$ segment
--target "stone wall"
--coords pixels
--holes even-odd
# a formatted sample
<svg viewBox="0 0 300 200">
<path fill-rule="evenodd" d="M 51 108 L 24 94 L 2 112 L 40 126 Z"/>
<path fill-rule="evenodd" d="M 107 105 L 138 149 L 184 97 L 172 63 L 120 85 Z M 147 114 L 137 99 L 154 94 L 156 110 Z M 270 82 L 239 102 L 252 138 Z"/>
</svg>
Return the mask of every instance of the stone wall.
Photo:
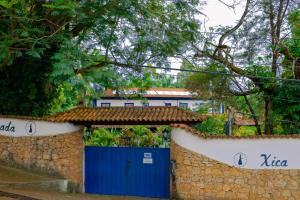
<svg viewBox="0 0 300 200">
<path fill-rule="evenodd" d="M 284 170 L 242 169 L 230 166 L 209 158 L 200 154 L 195 153 L 180 146 L 173 141 L 171 144 L 171 160 L 176 160 L 175 179 L 172 183 L 172 195 L 174 199 L 181 199 L 198 200 L 202 199 L 209 200 L 216 200 L 220 199 L 225 200 L 241 199 L 258 200 L 276 199 L 277 200 L 296 200 L 300 199 L 300 170 Z"/>
<path fill-rule="evenodd" d="M 63 177 L 70 180 L 71 190 L 82 191 L 83 179 L 83 156 L 84 146 L 82 136 L 82 130 L 71 133 L 53 136 L 31 137 L 18 137 L 0 136 L 0 160 L 5 163 L 11 165 L 24 168 L 36 172 Z"/>
</svg>

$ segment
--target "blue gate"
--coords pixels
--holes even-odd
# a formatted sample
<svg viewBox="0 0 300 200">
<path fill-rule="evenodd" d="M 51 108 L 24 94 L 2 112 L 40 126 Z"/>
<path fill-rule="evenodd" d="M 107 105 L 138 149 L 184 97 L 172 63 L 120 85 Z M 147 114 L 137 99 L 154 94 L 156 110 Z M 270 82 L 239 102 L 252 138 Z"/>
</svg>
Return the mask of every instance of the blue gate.
<svg viewBox="0 0 300 200">
<path fill-rule="evenodd" d="M 170 149 L 166 148 L 146 148 L 124 147 L 85 147 L 85 192 L 88 193 L 110 195 L 139 196 L 143 197 L 164 198 L 169 198 L 170 188 L 170 175 L 169 171 L 170 153 Z"/>
</svg>

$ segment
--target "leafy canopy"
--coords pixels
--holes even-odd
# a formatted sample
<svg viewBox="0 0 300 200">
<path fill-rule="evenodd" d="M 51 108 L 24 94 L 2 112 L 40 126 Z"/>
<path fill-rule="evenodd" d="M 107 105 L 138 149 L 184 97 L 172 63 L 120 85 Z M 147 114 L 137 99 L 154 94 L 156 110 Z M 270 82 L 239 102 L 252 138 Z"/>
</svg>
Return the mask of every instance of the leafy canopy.
<svg viewBox="0 0 300 200">
<path fill-rule="evenodd" d="M 131 66 L 145 64 L 153 65 L 155 64 L 168 66 L 167 58 L 185 50 L 186 44 L 195 38 L 199 23 L 194 17 L 199 4 L 198 0 L 169 1 L 159 0 L 148 0 L 144 1 L 132 0 L 85 1 L 65 0 L 41 1 L 25 0 L 15 0 L 11 1 L 0 0 L 0 74 L 1 80 L 0 89 L 4 95 L 0 96 L 0 113 L 5 114 L 32 115 L 44 115 L 64 109 L 75 104 L 78 99 L 89 98 L 94 95 L 90 87 L 91 83 L 96 83 L 103 80 L 105 84 L 118 86 L 117 82 L 109 83 L 109 74 L 115 74 L 106 70 L 98 70 L 102 68 L 116 66 Z M 134 69 L 118 69 L 116 74 L 130 74 L 143 71 L 139 68 Z M 7 99 L 13 100 L 7 103 Z"/>
</svg>

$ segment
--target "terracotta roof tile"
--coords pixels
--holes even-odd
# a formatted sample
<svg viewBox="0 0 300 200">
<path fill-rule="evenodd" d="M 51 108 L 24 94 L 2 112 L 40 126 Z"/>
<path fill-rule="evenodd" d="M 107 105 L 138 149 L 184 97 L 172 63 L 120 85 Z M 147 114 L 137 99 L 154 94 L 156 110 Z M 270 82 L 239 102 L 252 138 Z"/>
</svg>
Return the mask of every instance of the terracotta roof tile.
<svg viewBox="0 0 300 200">
<path fill-rule="evenodd" d="M 47 120 L 54 121 L 58 121 L 76 123 L 100 125 L 110 124 L 113 125 L 119 125 L 150 124 L 159 124 L 182 123 L 195 123 L 202 122 L 205 118 L 205 117 L 196 113 L 178 108 L 179 107 L 163 107 L 159 106 L 157 107 L 108 107 L 90 108 L 80 107 L 61 113 L 48 117 Z"/>
<path fill-rule="evenodd" d="M 198 137 L 205 139 L 244 139 L 260 139 L 281 138 L 285 139 L 290 138 L 300 139 L 300 134 L 296 134 L 278 135 L 263 135 L 245 136 L 236 136 L 220 135 L 216 135 L 206 134 L 202 133 L 191 127 L 185 124 L 171 124 L 172 127 L 176 128 L 180 128 L 185 130 L 189 132 Z"/>
<path fill-rule="evenodd" d="M 143 91 L 147 93 L 139 93 L 141 92 L 141 88 L 127 88 L 119 91 L 122 91 L 120 94 L 116 94 L 114 90 L 108 89 L 104 91 L 104 96 L 102 96 L 106 98 L 115 97 L 128 97 L 137 95 L 135 94 L 122 94 L 123 91 L 124 92 L 134 91 L 136 92 L 142 96 L 146 98 L 155 97 L 159 97 L 168 98 L 172 97 L 183 98 L 196 98 L 196 96 L 191 93 L 192 92 L 187 89 L 183 88 L 152 88 L 146 89 Z M 148 91 L 163 92 L 168 92 L 164 94 L 157 94 L 159 93 L 154 94 L 150 94 L 146 92 Z M 180 92 L 177 94 L 172 94 L 169 92 Z M 186 95 L 181 94 L 181 92 L 186 92 L 190 94 L 184 94 Z"/>
<path fill-rule="evenodd" d="M 240 126 L 255 126 L 255 121 L 252 119 L 244 119 L 239 117 L 235 117 L 234 120 L 234 124 Z M 261 125 L 262 123 L 259 121 L 258 123 Z"/>
</svg>

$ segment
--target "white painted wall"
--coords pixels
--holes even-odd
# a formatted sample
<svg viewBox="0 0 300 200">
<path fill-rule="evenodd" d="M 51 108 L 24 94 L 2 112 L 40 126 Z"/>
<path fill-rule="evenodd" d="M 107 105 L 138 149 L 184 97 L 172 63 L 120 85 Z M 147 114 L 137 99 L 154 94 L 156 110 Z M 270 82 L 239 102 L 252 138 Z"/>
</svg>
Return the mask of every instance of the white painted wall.
<svg viewBox="0 0 300 200">
<path fill-rule="evenodd" d="M 205 102 L 201 100 L 147 100 L 147 103 L 149 103 L 149 106 L 165 106 L 165 103 L 171 103 L 173 107 L 174 106 L 179 106 L 180 103 L 188 103 L 188 107 L 191 109 L 194 109 L 198 107 Z M 97 100 L 97 107 L 101 107 L 101 103 L 111 103 L 111 107 L 124 107 L 125 105 L 125 103 L 134 103 L 134 106 L 143 106 L 143 101 L 141 100 L 135 100 L 117 99 L 103 99 L 101 100 Z"/>
<path fill-rule="evenodd" d="M 300 169 L 300 158 L 299 154 L 300 150 L 300 138 L 287 138 L 251 139 L 212 139 L 204 139 L 196 136 L 180 128 L 173 128 L 172 133 L 172 138 L 174 142 L 183 147 L 194 152 L 208 157 L 231 166 L 250 169 Z M 270 155 L 268 160 L 266 165 L 264 156 L 260 155 L 264 154 L 268 157 Z M 242 157 L 242 164 L 238 165 L 239 155 Z M 282 166 L 272 166 L 272 161 L 274 160 L 273 164 L 283 164 Z M 283 165 L 286 160 L 287 167 Z"/>
<path fill-rule="evenodd" d="M 0 118 L 0 135 L 10 136 L 14 137 L 31 136 L 49 136 L 63 134 L 78 131 L 80 128 L 80 126 L 76 126 L 72 124 L 68 123 L 60 123 L 35 120 L 16 119 L 14 118 Z"/>
</svg>

